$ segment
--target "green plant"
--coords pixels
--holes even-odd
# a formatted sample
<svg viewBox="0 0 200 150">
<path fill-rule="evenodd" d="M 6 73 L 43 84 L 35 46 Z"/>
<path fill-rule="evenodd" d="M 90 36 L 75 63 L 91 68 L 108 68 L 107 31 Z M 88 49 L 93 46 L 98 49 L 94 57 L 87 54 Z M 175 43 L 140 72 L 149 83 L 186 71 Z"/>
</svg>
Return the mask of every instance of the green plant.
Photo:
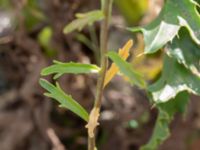
<svg viewBox="0 0 200 150">
<path fill-rule="evenodd" d="M 112 0 L 101 0 L 102 9 L 83 14 L 76 14 L 77 19 L 73 21 L 65 27 L 64 32 L 67 33 L 77 30 L 82 30 L 87 25 L 91 25 L 96 21 L 101 21 L 100 45 L 101 59 L 101 63 L 100 67 L 90 64 L 83 64 L 71 62 L 69 63 L 63 63 L 55 61 L 53 65 L 44 69 L 41 74 L 45 76 L 51 74 L 55 74 L 54 79 L 58 78 L 65 73 L 72 73 L 76 74 L 85 73 L 98 73 L 99 75 L 97 84 L 96 97 L 93 109 L 91 110 L 90 114 L 70 96 L 63 91 L 57 82 L 55 86 L 44 79 L 40 79 L 40 85 L 48 91 L 45 95 L 58 101 L 61 106 L 70 110 L 87 122 L 86 128 L 88 128 L 88 150 L 95 150 L 95 132 L 96 128 L 99 124 L 98 121 L 101 105 L 101 101 L 104 87 L 106 86 L 116 73 L 120 72 L 131 84 L 147 90 L 151 103 L 158 108 L 158 116 L 153 133 L 152 137 L 148 143 L 141 148 L 141 150 L 155 150 L 170 135 L 168 126 L 176 112 L 184 112 L 186 106 L 189 98 L 189 92 L 200 96 L 200 16 L 197 10 L 199 4 L 192 0 L 184 0 L 180 1 L 176 0 L 166 0 L 163 8 L 159 16 L 151 23 L 145 27 L 129 28 L 127 29 L 133 32 L 140 31 L 144 34 L 145 48 L 144 54 L 151 54 L 156 52 L 161 49 L 165 49 L 165 55 L 163 63 L 163 69 L 161 75 L 157 81 L 151 85 L 147 86 L 141 75 L 133 69 L 129 63 L 125 61 L 129 54 L 129 50 L 132 45 L 131 39 L 123 48 L 119 50 L 119 55 L 115 52 L 107 52 L 108 31 L 109 27 L 109 20 L 112 8 Z M 107 56 L 114 62 L 107 71 Z"/>
<path fill-rule="evenodd" d="M 163 64 L 164 64 L 162 73 L 159 79 L 152 85 L 148 86 L 147 91 L 149 92 L 150 98 L 159 111 L 159 113 L 151 140 L 146 145 L 141 148 L 141 150 L 155 150 L 163 141 L 169 137 L 169 131 L 168 124 L 172 121 L 173 117 L 176 112 L 183 112 L 188 100 L 188 93 L 192 93 L 200 96 L 200 64 L 199 66 L 200 58 L 200 16 L 197 10 L 199 4 L 192 0 L 184 0 L 180 1 L 172 0 L 166 0 L 164 6 L 159 15 L 153 22 L 146 26 L 142 28 L 132 28 L 131 31 L 140 31 L 144 34 L 145 48 L 145 54 L 151 54 L 157 52 L 159 49 L 164 48 L 165 55 Z"/>
</svg>

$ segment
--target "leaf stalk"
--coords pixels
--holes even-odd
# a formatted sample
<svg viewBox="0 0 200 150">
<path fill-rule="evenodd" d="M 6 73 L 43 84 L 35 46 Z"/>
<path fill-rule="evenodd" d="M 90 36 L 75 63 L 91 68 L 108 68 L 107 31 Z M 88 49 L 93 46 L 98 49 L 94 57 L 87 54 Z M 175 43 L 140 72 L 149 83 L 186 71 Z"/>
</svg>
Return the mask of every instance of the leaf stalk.
<svg viewBox="0 0 200 150">
<path fill-rule="evenodd" d="M 99 75 L 97 83 L 96 94 L 95 102 L 92 110 L 96 110 L 100 111 L 102 100 L 104 86 L 104 82 L 107 68 L 107 56 L 106 56 L 108 48 L 108 35 L 110 19 L 112 8 L 112 6 L 113 0 L 102 0 L 102 8 L 101 8 L 104 14 L 104 18 L 102 22 L 101 23 L 100 42 L 101 68 L 101 72 L 100 70 Z M 88 127 L 88 150 L 94 150 L 96 149 L 95 142 L 95 135 L 93 136 L 91 136 L 89 130 L 89 125 Z M 95 117 L 100 117 L 98 116 L 90 116 L 90 121 L 89 119 L 88 126 L 90 122 L 91 119 L 91 121 L 95 120 L 92 118 L 99 119 Z M 98 123 L 97 121 L 93 129 L 93 131 L 94 133 L 98 124 Z"/>
</svg>

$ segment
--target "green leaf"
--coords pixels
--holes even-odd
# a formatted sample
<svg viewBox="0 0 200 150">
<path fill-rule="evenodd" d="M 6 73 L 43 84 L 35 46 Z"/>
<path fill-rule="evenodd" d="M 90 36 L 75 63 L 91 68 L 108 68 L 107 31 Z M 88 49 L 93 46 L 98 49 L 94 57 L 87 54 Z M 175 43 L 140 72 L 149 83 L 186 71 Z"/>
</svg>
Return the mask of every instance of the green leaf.
<svg viewBox="0 0 200 150">
<path fill-rule="evenodd" d="M 184 28 L 185 29 L 181 29 L 178 36 L 169 44 L 167 54 L 172 57 L 177 59 L 179 63 L 183 64 L 186 68 L 190 69 L 193 73 L 200 77 L 200 45 L 197 45 L 190 37 L 188 31 Z"/>
<path fill-rule="evenodd" d="M 192 72 L 186 68 L 181 64 L 178 63 L 174 58 L 170 58 L 170 57 L 166 55 L 164 59 L 164 65 L 162 74 L 160 78 L 157 82 L 152 85 L 151 84 L 148 88 L 148 90 L 151 94 L 153 98 L 154 102 L 159 103 L 168 101 L 173 98 L 179 93 L 183 91 L 187 91 L 194 94 L 200 95 L 200 77 L 196 76 L 197 75 L 192 74 Z"/>
<path fill-rule="evenodd" d="M 92 25 L 95 21 L 99 21 L 103 19 L 104 17 L 104 16 L 103 12 L 99 10 L 94 10 L 96 11 L 92 11 L 85 13 L 81 13 L 80 15 L 80 13 L 76 15 L 77 19 L 76 19 L 67 25 L 64 29 L 64 33 L 67 34 L 75 30 L 79 30 L 80 31 L 87 25 Z"/>
<path fill-rule="evenodd" d="M 96 50 L 96 45 L 85 35 L 80 33 L 76 35 L 76 39 L 80 42 L 82 43 L 90 49 L 94 51 Z"/>
<path fill-rule="evenodd" d="M 169 125 L 173 119 L 174 114 L 177 112 L 183 112 L 185 109 L 189 99 L 189 94 L 186 92 L 182 92 L 177 95 L 175 99 L 172 99 L 166 103 L 159 104 L 158 107 L 159 113 L 156 122 L 154 130 L 151 138 L 149 142 L 140 149 L 141 150 L 154 150 L 158 149 L 158 146 L 170 136 Z"/>
<path fill-rule="evenodd" d="M 197 9 L 200 14 L 200 0 L 195 0 L 197 3 Z"/>
<path fill-rule="evenodd" d="M 50 75 L 51 74 L 55 74 L 54 79 L 56 79 L 63 75 L 63 74 L 68 73 L 80 74 L 83 73 L 95 73 L 99 72 L 100 68 L 95 65 L 88 64 L 74 63 L 75 62 L 64 63 L 56 61 L 54 61 L 54 65 L 52 65 L 43 69 L 41 73 L 42 76 Z"/>
<path fill-rule="evenodd" d="M 111 60 L 118 66 L 121 73 L 125 75 L 125 76 L 129 78 L 129 80 L 133 86 L 134 84 L 142 88 L 145 88 L 146 86 L 146 84 L 144 80 L 140 74 L 134 70 L 133 69 L 133 68 L 129 63 L 125 61 L 115 52 L 109 52 L 108 55 Z"/>
<path fill-rule="evenodd" d="M 52 57 L 50 56 L 55 56 L 56 54 L 56 50 L 52 48 L 51 40 L 53 32 L 51 28 L 52 27 L 46 26 L 48 27 L 44 27 L 40 32 L 38 35 L 38 40 L 40 44 L 43 48 L 47 56 Z"/>
<path fill-rule="evenodd" d="M 48 80 L 40 79 L 39 82 L 41 86 L 49 92 L 50 93 L 45 93 L 45 95 L 54 99 L 60 103 L 60 106 L 66 108 L 70 110 L 77 115 L 86 121 L 88 121 L 89 117 L 89 116 L 86 110 L 79 104 L 69 95 L 65 94 L 65 93 L 60 87 L 58 83 L 57 84 L 56 86 L 55 86 L 47 81 Z"/>
<path fill-rule="evenodd" d="M 170 41 L 174 40 L 173 39 L 176 35 L 181 27 L 185 26 L 189 31 L 192 38 L 197 44 L 200 44 L 200 16 L 196 8 L 197 3 L 196 3 L 192 0 L 166 0 L 163 8 L 161 12 L 157 18 L 151 23 L 143 28 L 139 28 L 143 33 L 144 35 L 145 47 L 145 54 L 148 54 L 153 53 L 157 51 Z M 134 29 L 133 27 L 132 31 L 138 31 L 138 28 Z"/>
</svg>

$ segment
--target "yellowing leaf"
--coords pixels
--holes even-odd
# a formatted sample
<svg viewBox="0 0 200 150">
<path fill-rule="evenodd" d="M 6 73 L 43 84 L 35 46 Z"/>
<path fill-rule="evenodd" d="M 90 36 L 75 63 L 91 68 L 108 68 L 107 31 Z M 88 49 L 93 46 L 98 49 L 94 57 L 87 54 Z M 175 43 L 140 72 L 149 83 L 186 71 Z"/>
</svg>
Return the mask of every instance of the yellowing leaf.
<svg viewBox="0 0 200 150">
<path fill-rule="evenodd" d="M 146 88 L 146 84 L 142 76 L 139 72 L 135 71 L 133 67 L 127 62 L 120 57 L 116 52 L 112 52 L 112 51 L 107 54 L 107 55 L 119 68 L 119 70 L 121 73 L 129 78 L 129 83 L 130 81 L 131 85 L 136 85 L 141 88 Z"/>
<path fill-rule="evenodd" d="M 99 109 L 96 108 L 92 109 L 92 110 L 90 114 L 88 124 L 84 127 L 88 128 L 88 134 L 90 138 L 94 137 L 94 131 L 97 125 L 98 127 L 99 123 L 98 121 L 99 115 Z M 124 60 L 126 60 L 127 59 L 129 55 L 129 51 L 133 44 L 133 41 L 131 40 L 129 40 L 122 49 L 119 49 L 119 56 Z M 113 63 L 108 71 L 107 71 L 104 83 L 104 88 L 114 76 L 119 70 L 117 66 Z"/>
<path fill-rule="evenodd" d="M 94 131 L 97 125 L 98 127 L 99 124 L 98 119 L 100 114 L 99 113 L 99 109 L 97 108 L 93 108 L 90 114 L 88 124 L 84 127 L 88 128 L 88 134 L 90 138 L 93 138 L 94 136 Z"/>
<path fill-rule="evenodd" d="M 104 87 L 109 83 L 112 78 L 116 75 L 119 70 L 119 69 L 113 62 L 110 68 L 106 73 L 104 84 Z M 128 58 L 130 49 L 133 45 L 133 40 L 129 40 L 124 46 L 122 49 L 119 49 L 119 53 L 118 53 L 120 57 L 124 60 L 126 60 Z"/>
</svg>

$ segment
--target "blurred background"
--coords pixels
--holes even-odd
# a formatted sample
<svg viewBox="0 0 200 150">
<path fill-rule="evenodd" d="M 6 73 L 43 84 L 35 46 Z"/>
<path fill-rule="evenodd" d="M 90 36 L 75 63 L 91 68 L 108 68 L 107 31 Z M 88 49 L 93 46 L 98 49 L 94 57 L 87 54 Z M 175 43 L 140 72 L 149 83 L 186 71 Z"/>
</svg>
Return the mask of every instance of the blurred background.
<svg viewBox="0 0 200 150">
<path fill-rule="evenodd" d="M 66 61 L 64 62 L 73 61 L 87 63 L 99 64 L 98 38 L 99 36 L 99 23 L 86 28 L 81 32 L 74 32 L 66 35 L 62 32 L 64 27 L 74 19 L 75 13 L 81 12 L 85 12 L 96 9 L 100 7 L 100 0 L 0 0 L 0 150 L 86 150 L 87 144 L 87 132 L 84 127 L 86 123 L 77 117 L 69 111 L 59 108 L 57 103 L 43 96 L 44 91 L 38 84 L 41 69 L 51 64 L 53 60 Z M 97 144 L 100 150 L 138 150 L 140 146 L 147 142 L 151 135 L 157 115 L 157 110 L 150 105 L 146 93 L 135 87 L 130 86 L 123 78 L 116 76 L 105 90 L 99 128 L 97 132 Z M 162 68 L 162 51 L 153 55 L 137 57 L 144 49 L 143 37 L 140 33 L 136 34 L 131 33 L 125 30 L 126 26 L 133 26 L 144 25 L 150 22 L 157 16 L 161 9 L 163 4 L 163 0 L 114 0 L 113 16 L 110 31 L 109 50 L 117 50 L 124 45 L 127 40 L 134 39 L 134 46 L 131 50 L 131 54 L 129 61 L 137 70 L 143 73 L 146 79 L 150 83 L 154 82 L 159 76 Z M 170 127 L 172 132 L 169 139 L 161 145 L 160 150 L 200 150 L 200 104 L 199 97 L 191 96 L 191 100 L 184 115 L 178 113 Z M 70 94 L 89 111 L 91 110 L 95 94 L 95 90 L 97 75 L 65 75 L 58 80 L 65 91 Z"/>
</svg>

